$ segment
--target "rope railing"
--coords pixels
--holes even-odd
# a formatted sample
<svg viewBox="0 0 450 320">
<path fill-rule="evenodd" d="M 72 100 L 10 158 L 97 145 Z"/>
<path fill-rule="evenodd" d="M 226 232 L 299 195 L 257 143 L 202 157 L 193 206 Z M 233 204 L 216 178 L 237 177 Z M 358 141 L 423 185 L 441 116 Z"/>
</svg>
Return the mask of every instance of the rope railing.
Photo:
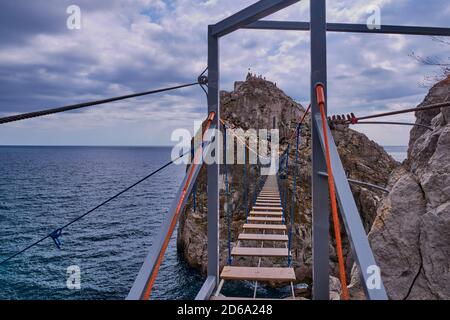
<svg viewBox="0 0 450 320">
<path fill-rule="evenodd" d="M 300 124 L 303 124 L 306 118 L 309 113 L 311 108 L 311 104 L 310 103 L 305 111 L 305 112 L 300 119 L 299 123 L 296 125 Z M 292 134 L 287 143 L 293 143 L 295 138 L 296 138 L 296 129 Z"/>
<path fill-rule="evenodd" d="M 328 117 L 328 122 L 335 124 L 353 124 L 351 125 L 360 124 L 383 124 L 404 125 L 408 125 L 419 126 L 423 127 L 427 129 L 432 129 L 431 127 L 423 124 L 416 124 L 401 122 L 369 122 L 367 121 L 361 122 L 361 120 L 366 120 L 383 117 L 396 115 L 408 113 L 413 112 L 418 112 L 450 107 L 450 100 L 445 102 L 437 103 L 415 108 L 410 108 L 388 112 L 358 117 L 353 113 L 346 114 L 340 115 L 333 115 Z"/>
<path fill-rule="evenodd" d="M 285 172 L 284 191 L 284 197 L 283 214 L 282 218 L 283 220 L 283 224 L 286 220 L 286 213 L 287 205 L 288 189 L 288 185 L 289 165 L 289 158 L 290 148 L 290 144 L 288 144 L 286 153 L 285 168 Z"/>
<path fill-rule="evenodd" d="M 203 148 L 199 147 L 196 151 L 192 163 L 187 172 L 187 178 L 184 186 L 174 214 L 170 223 L 169 229 L 164 239 L 161 250 L 159 252 L 156 262 L 149 278 L 146 284 L 145 289 L 142 295 L 142 300 L 149 300 L 152 292 L 153 286 L 155 282 L 164 257 L 166 251 L 170 241 L 170 239 L 177 224 L 178 218 L 181 213 L 182 209 L 182 205 L 186 197 L 188 197 L 188 188 L 192 181 L 194 174 L 195 169 L 196 169 L 200 162 L 199 159 L 203 153 Z M 206 124 L 203 133 L 208 131 L 212 125 L 213 121 L 215 117 L 216 113 L 211 111 L 206 121 Z"/>
<path fill-rule="evenodd" d="M 76 104 L 55 108 L 48 109 L 32 112 L 26 113 L 10 116 L 0 118 L 0 125 L 13 122 L 55 114 L 90 107 L 104 104 L 138 97 L 159 93 L 171 91 L 196 85 L 202 85 L 199 81 L 191 83 L 185 84 L 169 87 L 137 93 L 99 100 Z"/>
<path fill-rule="evenodd" d="M 227 156 L 226 152 L 227 148 L 227 140 L 226 136 L 227 128 L 225 124 L 223 124 L 224 136 L 224 165 L 225 187 L 226 196 L 225 204 L 227 224 L 227 236 L 228 234 L 227 241 L 228 254 L 227 261 L 228 265 L 232 265 L 231 244 L 231 225 L 232 221 L 231 212 L 230 196 L 228 176 L 228 171 Z"/>
<path fill-rule="evenodd" d="M 244 149 L 244 155 L 243 174 L 243 179 L 244 183 L 243 192 L 244 200 L 243 198 L 245 208 L 246 218 L 246 223 L 248 223 L 249 212 L 248 195 L 248 186 L 247 167 L 247 163 L 246 158 L 247 160 L 246 152 Z"/>
<path fill-rule="evenodd" d="M 298 166 L 299 154 L 300 136 L 300 132 L 302 124 L 299 123 L 296 130 L 296 138 L 295 161 L 295 166 L 293 178 L 293 188 L 291 201 L 290 214 L 290 224 L 288 242 L 288 264 L 290 268 L 292 261 L 292 256 L 291 251 L 293 236 L 293 230 L 295 215 L 294 217 L 295 209 L 295 203 L 297 182 Z"/>
<path fill-rule="evenodd" d="M 430 126 L 422 124 L 416 123 L 399 122 L 387 121 L 358 121 L 358 122 L 353 124 L 351 123 L 349 124 L 356 125 L 363 125 L 367 124 L 380 125 L 394 125 L 411 126 L 415 126 L 424 128 L 428 130 L 433 131 L 433 128 Z"/>
<path fill-rule="evenodd" d="M 38 240 L 27 246 L 23 249 L 11 255 L 0 262 L 0 265 L 2 265 L 23 253 L 27 251 L 41 243 L 45 240 L 50 238 L 54 241 L 55 245 L 59 248 L 61 247 L 61 243 L 60 239 L 63 230 L 74 224 L 97 210 L 139 185 L 153 176 L 162 171 L 168 167 L 192 152 L 192 148 L 178 157 L 168 162 L 162 166 L 152 172 L 143 178 L 124 189 L 81 215 L 75 218 L 61 227 L 58 228 Z M 212 121 L 213 113 L 208 117 L 208 121 Z M 202 145 L 197 148 L 197 152 L 203 147 Z"/>
<path fill-rule="evenodd" d="M 244 139 L 233 131 L 233 129 L 225 120 L 221 119 L 219 121 L 224 125 L 226 125 L 228 129 L 228 132 L 232 135 L 245 146 L 248 150 L 252 152 L 258 157 L 260 157 L 266 159 L 271 159 L 271 158 L 261 154 L 257 151 L 250 147 Z"/>
<path fill-rule="evenodd" d="M 291 200 L 290 213 L 290 225 L 288 239 L 288 266 L 290 267 L 292 264 L 292 252 L 291 252 L 293 240 L 293 231 L 295 220 L 295 210 L 297 182 L 298 169 L 299 165 L 299 153 L 301 133 L 301 129 L 304 122 L 311 108 L 311 104 L 310 103 L 305 112 L 298 123 L 295 131 L 293 137 L 296 137 L 295 146 L 296 144 L 295 153 L 295 161 L 294 163 L 295 167 L 293 177 L 293 188 Z M 289 157 L 289 150 L 287 155 Z"/>
<path fill-rule="evenodd" d="M 170 161 L 140 180 L 126 188 L 121 191 L 113 196 L 109 198 L 100 204 L 74 219 L 69 222 L 63 226 L 57 229 L 21 250 L 11 255 L 7 258 L 1 261 L 0 264 L 1 265 L 7 262 L 49 238 L 52 238 L 58 248 L 62 247 L 59 239 L 62 234 L 62 231 L 105 205 L 142 183 L 171 165 L 178 160 L 182 158 L 191 152 L 189 151 Z"/>
</svg>

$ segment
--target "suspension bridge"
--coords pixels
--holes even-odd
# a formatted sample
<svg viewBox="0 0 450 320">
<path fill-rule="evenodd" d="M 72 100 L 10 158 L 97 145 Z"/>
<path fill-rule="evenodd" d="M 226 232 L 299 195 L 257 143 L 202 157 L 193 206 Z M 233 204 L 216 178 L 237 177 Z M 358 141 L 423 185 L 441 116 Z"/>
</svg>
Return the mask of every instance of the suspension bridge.
<svg viewBox="0 0 450 320">
<path fill-rule="evenodd" d="M 340 219 L 344 226 L 367 299 L 382 300 L 389 299 L 381 280 L 378 286 L 370 286 L 371 269 L 376 263 L 348 183 L 357 183 L 388 191 L 383 187 L 371 185 L 362 181 L 352 181 L 347 178 L 330 130 L 330 124 L 377 124 L 359 121 L 409 112 L 416 112 L 449 107 L 450 101 L 422 107 L 357 117 L 353 114 L 327 116 L 327 83 L 326 38 L 327 32 L 343 32 L 373 34 L 391 34 L 433 36 L 450 36 L 450 28 L 384 25 L 374 29 L 362 24 L 326 23 L 326 0 L 310 1 L 310 22 L 275 21 L 262 19 L 299 1 L 295 0 L 262 0 L 213 25 L 208 26 L 208 67 L 194 82 L 150 91 L 0 118 L 0 125 L 104 104 L 199 85 L 207 95 L 208 113 L 203 130 L 203 142 L 179 157 L 191 156 L 191 161 L 177 194 L 127 297 L 128 300 L 147 300 L 151 298 L 151 293 L 172 234 L 191 194 L 195 193 L 195 183 L 202 165 L 200 160 L 210 152 L 217 140 L 215 134 L 222 124 L 226 131 L 225 119 L 221 118 L 219 98 L 220 68 L 219 42 L 221 38 L 240 29 L 263 30 L 282 30 L 310 32 L 311 46 L 311 93 L 310 118 L 312 129 L 312 213 L 313 233 L 312 254 L 313 268 L 312 299 L 327 300 L 330 294 L 329 289 L 329 227 L 330 215 L 332 221 L 342 290 L 341 299 L 349 299 L 342 246 Z M 236 244 L 233 248 L 228 238 L 228 258 L 225 266 L 220 271 L 219 234 L 220 164 L 216 162 L 207 165 L 207 242 L 208 250 L 207 277 L 196 297 L 197 300 L 222 299 L 249 299 L 244 297 L 226 297 L 221 292 L 225 281 L 250 281 L 254 283 L 253 299 L 257 298 L 258 285 L 263 282 L 291 284 L 292 299 L 296 298 L 293 286 L 297 279 L 292 264 L 292 227 L 295 221 L 295 198 L 298 170 L 294 170 L 292 205 L 290 212 L 286 212 L 287 193 L 280 185 L 281 174 L 264 176 L 254 182 L 255 196 L 251 208 L 246 208 L 246 220 L 242 227 Z M 55 230 L 1 261 L 0 267 L 47 239 L 52 239 L 59 249 L 61 245 L 60 238 L 64 230 L 143 182 L 167 168 L 178 159 L 174 159 L 108 199 Z M 298 166 L 299 140 L 306 113 L 298 122 L 295 146 L 295 166 Z M 289 143 L 287 151 L 280 158 L 279 169 L 289 170 Z M 238 257 L 252 257 L 257 259 L 255 264 L 240 265 Z M 383 121 L 393 125 L 412 125 L 430 129 L 424 124 L 413 124 Z M 228 235 L 230 239 L 231 213 L 229 204 L 227 210 Z M 227 179 L 227 166 L 225 162 L 225 173 L 227 202 L 230 203 Z M 262 266 L 263 258 L 275 259 L 271 266 Z M 280 259 L 286 260 L 279 264 Z"/>
</svg>

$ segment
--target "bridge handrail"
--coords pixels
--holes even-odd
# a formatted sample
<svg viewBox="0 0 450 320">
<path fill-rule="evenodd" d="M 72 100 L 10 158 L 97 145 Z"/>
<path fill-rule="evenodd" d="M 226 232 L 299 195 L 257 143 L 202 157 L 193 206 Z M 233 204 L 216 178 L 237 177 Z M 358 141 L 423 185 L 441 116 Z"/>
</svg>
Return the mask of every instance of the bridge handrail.
<svg viewBox="0 0 450 320">
<path fill-rule="evenodd" d="M 187 172 L 170 208 L 168 213 L 161 227 L 157 236 L 155 237 L 149 252 L 143 263 L 131 289 L 125 300 L 146 300 L 150 298 L 152 287 L 155 280 L 166 249 L 180 213 L 183 212 L 185 206 L 188 200 L 188 196 L 192 190 L 202 166 L 196 165 L 195 160 Z M 216 131 L 207 129 L 215 129 L 215 125 L 211 123 L 216 113 L 211 112 L 208 118 L 204 133 L 205 135 L 205 141 L 210 142 L 214 139 Z M 204 146 L 199 146 L 196 152 L 196 157 L 199 154 L 205 157 L 209 154 L 212 143 L 205 143 Z"/>
<path fill-rule="evenodd" d="M 381 277 L 377 286 L 369 286 L 369 282 L 377 265 L 359 214 L 349 183 L 330 129 L 327 121 L 323 122 L 320 112 L 314 116 L 313 120 L 318 128 L 319 138 L 323 153 L 325 154 L 328 146 L 330 160 L 337 200 L 339 205 L 341 215 L 356 263 L 358 267 L 361 280 L 361 284 L 367 297 L 372 300 L 387 300 L 388 298 Z M 326 137 L 323 128 L 326 128 Z M 315 174 L 322 176 L 318 171 Z M 326 144 L 326 138 L 329 140 Z"/>
</svg>

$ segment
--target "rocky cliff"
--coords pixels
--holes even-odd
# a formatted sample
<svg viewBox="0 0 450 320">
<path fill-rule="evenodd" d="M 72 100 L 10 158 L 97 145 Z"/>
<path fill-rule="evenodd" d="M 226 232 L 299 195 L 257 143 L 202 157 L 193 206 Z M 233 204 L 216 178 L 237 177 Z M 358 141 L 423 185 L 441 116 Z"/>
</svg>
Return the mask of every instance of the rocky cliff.
<svg viewBox="0 0 450 320">
<path fill-rule="evenodd" d="M 249 75 L 245 82 L 237 82 L 233 92 L 221 92 L 222 118 L 234 127 L 243 129 L 256 128 L 264 128 L 269 129 L 275 126 L 280 129 L 280 148 L 285 150 L 293 135 L 299 118 L 304 112 L 304 108 L 286 95 L 273 83 L 260 77 Z M 290 167 L 287 181 L 288 185 L 288 199 L 292 198 L 293 170 L 298 170 L 297 190 L 294 210 L 295 211 L 293 251 L 293 259 L 298 281 L 310 284 L 312 275 L 311 262 L 311 161 L 310 119 L 307 118 L 301 133 L 300 158 L 296 165 L 294 157 L 295 153 L 294 147 L 290 149 Z M 333 134 L 347 174 L 351 178 L 383 186 L 387 185 L 391 172 L 399 166 L 382 148 L 362 134 L 347 128 L 334 128 Z M 206 235 L 206 197 L 205 170 L 203 168 L 197 185 L 197 207 L 195 212 L 192 207 L 192 200 L 188 203 L 185 214 L 180 220 L 178 232 L 178 247 L 188 264 L 205 272 L 207 258 Z M 245 209 L 243 197 L 244 186 L 242 179 L 243 165 L 233 165 L 229 167 L 233 218 L 232 229 L 232 241 L 234 242 L 245 219 Z M 352 190 L 365 227 L 369 231 L 376 216 L 377 207 L 384 195 L 379 191 L 354 185 Z M 226 242 L 227 236 L 224 210 L 221 210 L 221 236 L 220 249 L 222 266 L 226 261 Z M 344 230 L 342 230 L 347 271 L 350 273 L 353 262 Z M 332 273 L 337 275 L 337 260 L 332 242 L 330 246 Z M 256 167 L 248 166 L 250 186 L 249 199 L 253 196 L 253 185 Z M 290 209 L 291 201 L 287 202 L 287 213 Z M 224 195 L 222 194 L 220 203 L 224 204 Z"/>
<path fill-rule="evenodd" d="M 379 207 L 369 238 L 377 263 L 380 266 L 384 283 L 390 299 L 450 299 L 450 107 L 428 111 L 416 112 L 416 123 L 432 126 L 432 131 L 419 127 L 412 129 L 410 135 L 408 157 L 403 166 L 397 169 L 390 180 L 389 184 L 392 190 Z M 450 100 L 450 77 L 434 86 L 419 107 Z M 354 297 L 363 298 L 359 285 L 356 269 L 352 277 L 352 284 Z"/>
</svg>

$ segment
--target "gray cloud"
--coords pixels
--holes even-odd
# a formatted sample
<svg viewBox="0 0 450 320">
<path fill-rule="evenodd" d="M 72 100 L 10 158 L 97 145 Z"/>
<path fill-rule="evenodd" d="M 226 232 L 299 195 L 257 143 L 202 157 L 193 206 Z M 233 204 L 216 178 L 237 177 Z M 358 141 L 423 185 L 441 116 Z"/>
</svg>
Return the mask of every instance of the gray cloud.
<svg viewBox="0 0 450 320">
<path fill-rule="evenodd" d="M 73 1 L 59 0 L 2 0 L 0 6 L 0 114 L 9 114 L 111 96 L 179 83 L 191 82 L 206 65 L 206 26 L 254 2 L 253 0 L 214 1 L 176 0 L 170 1 L 148 0 L 81 0 L 76 2 L 82 8 L 83 20 L 82 31 L 71 31 L 66 28 L 66 9 Z M 328 48 L 330 99 L 330 111 L 338 113 L 351 112 L 365 113 L 402 107 L 419 103 L 426 91 L 416 84 L 434 69 L 418 65 L 408 54 L 414 51 L 424 55 L 446 56 L 448 49 L 424 37 L 367 36 L 330 34 Z M 75 133 L 79 127 L 78 145 L 96 138 L 95 144 L 125 143 L 112 128 L 120 128 L 139 134 L 146 132 L 151 139 L 146 143 L 169 142 L 170 130 L 176 126 L 191 127 L 192 119 L 201 119 L 205 113 L 205 97 L 200 89 L 192 88 L 181 91 L 114 104 L 89 111 L 77 112 L 0 128 L 0 143 L 61 143 L 78 141 Z M 233 81 L 242 79 L 249 68 L 275 82 L 290 95 L 305 104 L 309 102 L 309 33 L 254 31 L 242 30 L 221 40 L 221 83 L 223 89 L 231 89 Z M 365 22 L 367 4 L 380 4 L 383 23 L 447 26 L 450 13 L 448 1 L 380 0 L 365 1 L 347 0 L 329 3 L 328 21 Z M 303 1 L 284 11 L 270 19 L 301 20 L 308 19 L 308 1 Z M 379 141 L 385 144 L 387 137 L 373 129 L 363 129 Z M 403 144 L 409 135 L 406 130 L 397 137 Z M 103 134 L 104 127 L 95 129 L 101 119 L 110 135 Z M 65 120 L 63 125 L 51 124 L 51 119 Z M 162 119 L 171 119 L 171 124 L 163 126 Z M 51 137 L 56 129 L 60 133 L 57 140 Z M 81 128 L 90 127 L 90 138 Z"/>
</svg>

